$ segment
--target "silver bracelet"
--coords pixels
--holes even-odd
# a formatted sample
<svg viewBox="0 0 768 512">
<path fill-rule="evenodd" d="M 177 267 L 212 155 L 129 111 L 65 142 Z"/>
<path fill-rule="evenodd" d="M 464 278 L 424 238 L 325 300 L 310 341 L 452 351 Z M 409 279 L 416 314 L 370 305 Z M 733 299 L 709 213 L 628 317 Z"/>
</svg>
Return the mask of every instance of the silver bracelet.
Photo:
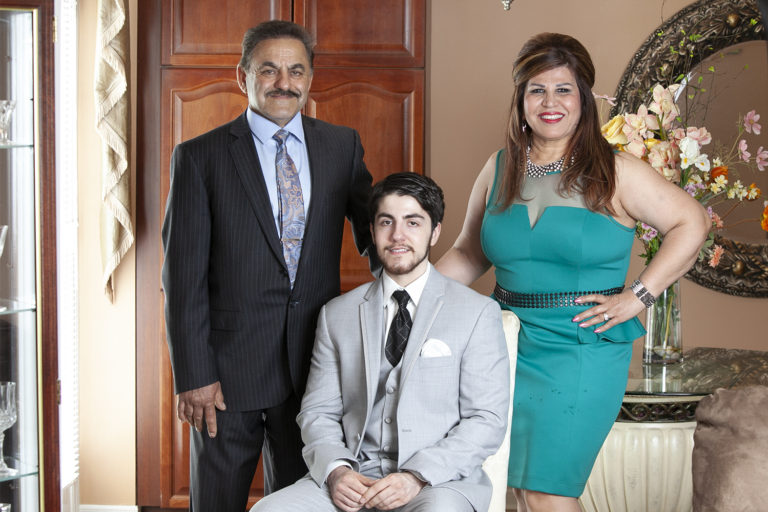
<svg viewBox="0 0 768 512">
<path fill-rule="evenodd" d="M 630 288 L 641 302 L 645 305 L 646 309 L 650 307 L 655 303 L 656 299 L 645 287 L 639 280 L 635 280 L 631 285 Z"/>
</svg>

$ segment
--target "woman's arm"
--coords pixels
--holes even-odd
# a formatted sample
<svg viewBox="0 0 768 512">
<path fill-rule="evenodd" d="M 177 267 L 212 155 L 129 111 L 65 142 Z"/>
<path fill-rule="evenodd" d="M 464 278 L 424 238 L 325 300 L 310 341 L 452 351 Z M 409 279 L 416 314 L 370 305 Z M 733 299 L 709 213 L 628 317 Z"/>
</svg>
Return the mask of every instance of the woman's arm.
<svg viewBox="0 0 768 512">
<path fill-rule="evenodd" d="M 485 273 L 490 267 L 490 263 L 482 251 L 480 235 L 481 226 L 486 206 L 494 180 L 496 161 L 496 152 L 488 160 L 475 181 L 470 197 L 462 230 L 452 247 L 440 259 L 435 265 L 436 269 L 444 275 L 464 284 L 469 285 Z"/>
<path fill-rule="evenodd" d="M 638 278 L 653 296 L 657 296 L 688 271 L 695 262 L 711 226 L 709 215 L 701 205 L 681 188 L 665 179 L 646 163 L 630 155 L 623 154 L 617 155 L 617 189 L 612 202 L 617 214 L 616 219 L 624 224 L 633 226 L 638 220 L 651 225 L 662 235 L 663 241 L 659 250 Z M 620 294 L 608 297 L 590 295 L 581 298 L 585 302 L 598 302 L 598 305 L 586 310 L 573 319 L 578 322 L 593 317 L 581 325 L 586 327 L 603 322 L 603 314 L 607 314 L 611 319 L 597 330 L 601 332 L 640 313 L 645 307 L 629 288 Z"/>
<path fill-rule="evenodd" d="M 663 236 L 663 241 L 657 253 L 639 277 L 647 289 L 656 296 L 687 272 L 695 262 L 700 250 L 708 235 L 712 222 L 703 206 L 678 186 L 669 182 L 643 161 L 627 155 L 617 159 L 618 185 L 616 198 L 622 211 L 636 221 L 641 221 L 654 227 Z"/>
</svg>

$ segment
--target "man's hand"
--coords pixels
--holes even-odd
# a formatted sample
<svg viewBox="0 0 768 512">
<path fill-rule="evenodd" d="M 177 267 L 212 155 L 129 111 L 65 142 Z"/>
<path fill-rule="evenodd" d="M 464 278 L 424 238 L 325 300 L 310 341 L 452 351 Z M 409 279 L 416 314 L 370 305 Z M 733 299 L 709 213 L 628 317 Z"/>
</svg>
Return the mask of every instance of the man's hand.
<svg viewBox="0 0 768 512">
<path fill-rule="evenodd" d="M 426 483 L 411 473 L 407 472 L 399 472 L 390 474 L 371 485 L 362 497 L 362 501 L 367 509 L 376 508 L 383 510 L 391 510 L 406 505 L 419 493 Z"/>
<path fill-rule="evenodd" d="M 330 495 L 335 505 L 345 512 L 356 512 L 360 510 L 365 503 L 361 498 L 362 496 L 375 481 L 360 474 L 346 466 L 341 466 L 334 469 L 328 476 L 326 480 L 330 493 Z"/>
<path fill-rule="evenodd" d="M 202 431 L 202 423 L 204 417 L 207 427 L 209 437 L 214 438 L 217 433 L 217 426 L 215 409 L 226 410 L 220 384 L 218 380 L 210 385 L 182 392 L 178 394 L 178 404 L 177 413 L 179 420 L 189 422 L 198 432 Z"/>
</svg>

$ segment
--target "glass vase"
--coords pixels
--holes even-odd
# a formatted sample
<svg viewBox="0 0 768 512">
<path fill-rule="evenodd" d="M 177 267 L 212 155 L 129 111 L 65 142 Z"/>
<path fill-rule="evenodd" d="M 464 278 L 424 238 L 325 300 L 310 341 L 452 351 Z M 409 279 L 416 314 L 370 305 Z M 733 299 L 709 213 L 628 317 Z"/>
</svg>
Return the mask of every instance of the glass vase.
<svg viewBox="0 0 768 512">
<path fill-rule="evenodd" d="M 647 364 L 669 364 L 682 362 L 682 347 L 680 301 L 680 288 L 679 281 L 676 281 L 658 296 L 655 303 L 646 310 L 646 331 L 643 353 L 643 362 Z"/>
</svg>

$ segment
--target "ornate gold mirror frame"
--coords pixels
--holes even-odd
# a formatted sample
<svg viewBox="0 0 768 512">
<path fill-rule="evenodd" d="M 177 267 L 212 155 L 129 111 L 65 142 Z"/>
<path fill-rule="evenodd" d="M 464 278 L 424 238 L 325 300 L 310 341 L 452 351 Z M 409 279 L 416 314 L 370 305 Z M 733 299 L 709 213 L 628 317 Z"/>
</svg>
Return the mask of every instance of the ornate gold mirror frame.
<svg viewBox="0 0 768 512">
<path fill-rule="evenodd" d="M 754 40 L 765 40 L 765 28 L 754 0 L 699 0 L 680 11 L 657 28 L 637 51 L 626 68 L 615 94 L 617 103 L 611 112 L 611 116 L 624 112 L 635 112 L 639 106 L 647 100 L 654 83 L 669 84 L 676 76 L 685 75 L 707 57 L 732 45 Z M 715 234 L 715 243 L 721 245 L 725 251 L 718 266 L 714 268 L 709 267 L 706 261 L 697 262 L 686 276 L 698 284 L 723 293 L 748 297 L 768 297 L 768 243 L 744 243 Z M 695 38 L 688 37 L 695 34 Z"/>
</svg>

